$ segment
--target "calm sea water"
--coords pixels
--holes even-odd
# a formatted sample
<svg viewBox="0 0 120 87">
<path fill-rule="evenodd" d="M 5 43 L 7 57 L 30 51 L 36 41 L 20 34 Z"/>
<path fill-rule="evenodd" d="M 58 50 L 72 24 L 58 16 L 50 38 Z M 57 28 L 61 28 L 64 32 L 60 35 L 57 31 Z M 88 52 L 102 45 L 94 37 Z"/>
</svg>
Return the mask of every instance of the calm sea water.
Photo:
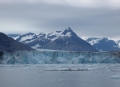
<svg viewBox="0 0 120 87">
<path fill-rule="evenodd" d="M 64 64 L 63 66 L 62 64 L 58 65 L 54 65 L 50 64 L 52 65 L 0 65 L 0 87 L 120 87 L 120 65 L 118 64 L 88 64 L 66 65 Z"/>
</svg>

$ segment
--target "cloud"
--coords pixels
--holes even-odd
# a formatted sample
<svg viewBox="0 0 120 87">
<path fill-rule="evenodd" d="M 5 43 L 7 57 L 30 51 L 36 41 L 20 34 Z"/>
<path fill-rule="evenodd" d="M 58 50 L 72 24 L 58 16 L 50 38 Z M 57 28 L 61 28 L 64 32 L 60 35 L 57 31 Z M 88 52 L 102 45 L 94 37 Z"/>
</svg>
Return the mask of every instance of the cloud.
<svg viewBox="0 0 120 87">
<path fill-rule="evenodd" d="M 114 1 L 110 0 L 104 0 L 103 2 L 100 0 L 16 0 L 18 1 L 14 0 L 3 0 L 5 1 L 0 0 L 0 25 L 1 23 L 0 30 L 1 32 L 10 33 L 20 33 L 33 32 L 38 33 L 43 32 L 47 33 L 52 31 L 65 29 L 65 28 L 69 26 L 70 27 L 80 36 L 100 36 L 116 38 L 116 37 L 120 37 L 119 33 L 120 31 L 120 12 L 119 5 L 117 8 L 117 5 L 119 1 L 115 0 Z M 116 8 L 114 5 L 115 3 L 116 4 Z M 114 7 L 117 9 L 112 9 L 110 8 L 115 8 Z"/>
<path fill-rule="evenodd" d="M 13 20 L 9 19 L 9 20 L 4 18 L 4 20 L 1 19 L 0 22 L 1 26 L 0 27 L 1 32 L 9 33 L 13 33 L 13 34 L 17 32 L 18 33 L 29 33 L 27 32 L 31 31 L 33 31 L 33 28 L 30 27 L 30 24 L 25 23 L 25 21 L 18 21 L 11 19 Z M 35 29 L 34 31 L 35 32 Z M 28 31 L 28 30 L 29 30 L 29 31 Z"/>
<path fill-rule="evenodd" d="M 0 0 L 0 3 L 20 3 L 35 4 L 41 3 L 54 4 L 65 5 L 76 6 L 74 7 L 78 6 L 76 7 L 81 7 L 96 8 L 102 8 L 100 7 L 104 8 L 102 7 L 113 8 L 120 8 L 120 0 Z"/>
</svg>

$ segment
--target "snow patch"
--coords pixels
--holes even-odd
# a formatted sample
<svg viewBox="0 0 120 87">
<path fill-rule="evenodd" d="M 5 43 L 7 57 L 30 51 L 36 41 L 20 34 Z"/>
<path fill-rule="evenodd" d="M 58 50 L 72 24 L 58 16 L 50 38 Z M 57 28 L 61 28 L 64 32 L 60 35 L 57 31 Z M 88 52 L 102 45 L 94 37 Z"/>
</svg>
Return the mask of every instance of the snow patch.
<svg viewBox="0 0 120 87">
<path fill-rule="evenodd" d="M 119 42 L 117 43 L 119 48 L 120 48 L 120 43 Z"/>
<path fill-rule="evenodd" d="M 71 32 L 67 32 L 64 36 L 63 32 L 66 30 L 61 30 L 63 31 L 56 31 L 48 34 L 48 39 L 52 41 L 53 41 L 59 38 L 69 37 L 73 36 L 71 34 Z"/>
<path fill-rule="evenodd" d="M 18 37 L 13 37 L 14 40 L 16 40 L 21 36 L 16 36 Z"/>
<path fill-rule="evenodd" d="M 82 39 L 86 41 L 89 37 L 85 37 L 87 36 L 83 37 L 85 36 L 81 37 Z"/>
<path fill-rule="evenodd" d="M 40 43 L 36 44 L 35 46 L 32 46 L 33 49 L 41 47 L 42 46 L 38 44 Z"/>
<path fill-rule="evenodd" d="M 94 39 L 90 41 L 87 41 L 92 45 L 93 45 L 97 43 L 100 43 L 98 42 L 102 39 L 100 38 L 96 39 Z"/>
<path fill-rule="evenodd" d="M 21 38 L 20 42 L 24 41 L 28 39 L 32 39 L 34 35 L 26 35 L 26 36 Z"/>
</svg>

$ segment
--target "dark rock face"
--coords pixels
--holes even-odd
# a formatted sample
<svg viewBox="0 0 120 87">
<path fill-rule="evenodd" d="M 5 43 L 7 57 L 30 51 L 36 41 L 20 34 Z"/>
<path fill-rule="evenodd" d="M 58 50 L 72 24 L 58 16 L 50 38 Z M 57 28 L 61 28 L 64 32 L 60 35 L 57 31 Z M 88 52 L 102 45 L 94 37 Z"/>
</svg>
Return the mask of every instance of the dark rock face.
<svg viewBox="0 0 120 87">
<path fill-rule="evenodd" d="M 0 61 L 1 61 L 4 53 L 1 51 L 0 52 Z"/>
<path fill-rule="evenodd" d="M 27 51 L 34 50 L 28 46 L 25 45 L 21 43 L 16 41 L 10 37 L 9 37 L 3 33 L 0 33 L 0 51 L 7 51 L 12 52 L 14 51 L 27 50 Z"/>
</svg>

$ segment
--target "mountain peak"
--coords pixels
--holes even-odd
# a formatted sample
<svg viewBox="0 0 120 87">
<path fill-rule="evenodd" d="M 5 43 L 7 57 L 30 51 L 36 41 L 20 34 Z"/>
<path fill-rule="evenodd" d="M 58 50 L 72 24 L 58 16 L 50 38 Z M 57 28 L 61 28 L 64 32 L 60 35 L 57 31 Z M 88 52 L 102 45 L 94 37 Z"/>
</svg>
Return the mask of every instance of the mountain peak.
<svg viewBox="0 0 120 87">
<path fill-rule="evenodd" d="M 41 36 L 45 35 L 46 34 L 42 32 L 38 34 L 40 35 Z"/>
<path fill-rule="evenodd" d="M 67 28 L 64 30 L 63 30 L 62 34 L 70 37 L 71 36 L 77 36 L 75 32 L 69 27 Z"/>
<path fill-rule="evenodd" d="M 49 35 L 47 35 L 49 39 L 54 39 L 51 41 L 58 39 L 58 38 L 71 37 L 74 33 L 70 27 L 67 28 L 61 31 L 57 31 L 49 33 L 47 34 Z"/>
<path fill-rule="evenodd" d="M 65 29 L 62 31 L 73 32 L 73 30 L 69 27 Z"/>
<path fill-rule="evenodd" d="M 67 30 L 73 30 L 69 27 L 67 28 L 65 29 Z"/>
</svg>

